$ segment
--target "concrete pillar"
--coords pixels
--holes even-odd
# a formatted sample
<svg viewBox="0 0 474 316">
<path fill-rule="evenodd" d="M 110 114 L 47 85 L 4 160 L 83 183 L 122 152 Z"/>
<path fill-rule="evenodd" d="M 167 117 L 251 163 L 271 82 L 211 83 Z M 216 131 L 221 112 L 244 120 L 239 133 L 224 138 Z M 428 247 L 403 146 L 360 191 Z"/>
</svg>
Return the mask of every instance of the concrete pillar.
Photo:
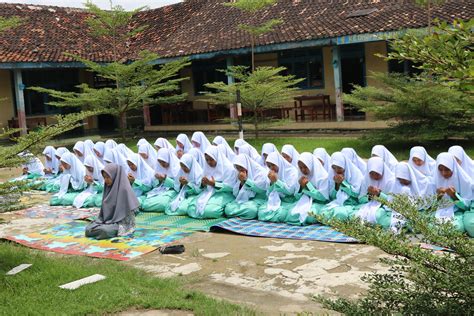
<svg viewBox="0 0 474 316">
<path fill-rule="evenodd" d="M 237 111 L 236 107 L 234 103 L 231 103 L 229 106 L 229 115 L 230 119 L 235 120 L 237 119 Z M 234 65 L 233 57 L 227 57 L 226 60 L 226 65 L 227 69 Z M 230 85 L 235 83 L 235 79 L 233 76 L 229 75 L 227 77 L 227 84 Z M 230 123 L 233 125 L 235 125 L 235 123 Z"/>
<path fill-rule="evenodd" d="M 27 134 L 26 117 L 25 112 L 24 89 L 25 87 L 22 80 L 22 73 L 20 69 L 16 69 L 13 71 L 14 77 L 14 84 L 16 99 L 16 104 L 19 127 L 21 129 L 20 134 L 23 135 Z"/>
<path fill-rule="evenodd" d="M 227 69 L 234 65 L 232 57 L 227 57 L 226 59 L 226 63 Z M 229 85 L 235 83 L 234 77 L 230 75 L 228 75 L 227 78 L 227 82 Z"/>
<path fill-rule="evenodd" d="M 341 62 L 341 58 L 339 46 L 335 46 L 331 48 L 332 54 L 332 61 L 334 76 L 335 93 L 336 99 L 336 116 L 338 122 L 344 121 L 344 110 L 342 96 L 342 81 Z"/>
</svg>

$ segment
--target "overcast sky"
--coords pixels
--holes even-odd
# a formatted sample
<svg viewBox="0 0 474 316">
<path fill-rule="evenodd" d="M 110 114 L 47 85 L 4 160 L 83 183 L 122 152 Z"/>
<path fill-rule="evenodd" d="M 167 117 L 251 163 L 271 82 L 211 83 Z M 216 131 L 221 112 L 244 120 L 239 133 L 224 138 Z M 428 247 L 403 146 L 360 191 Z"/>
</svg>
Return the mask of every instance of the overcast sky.
<svg viewBox="0 0 474 316">
<path fill-rule="evenodd" d="M 147 6 L 151 8 L 155 8 L 174 3 L 181 2 L 181 0 L 113 0 L 113 5 L 120 5 L 126 9 L 130 10 L 142 6 Z M 81 8 L 86 1 L 87 0 L 22 0 L 0 0 L 0 3 L 4 2 L 9 3 L 33 4 L 40 5 L 47 5 L 71 7 L 77 7 Z M 110 7 L 109 0 L 92 0 L 92 2 L 100 7 L 105 9 Z"/>
</svg>

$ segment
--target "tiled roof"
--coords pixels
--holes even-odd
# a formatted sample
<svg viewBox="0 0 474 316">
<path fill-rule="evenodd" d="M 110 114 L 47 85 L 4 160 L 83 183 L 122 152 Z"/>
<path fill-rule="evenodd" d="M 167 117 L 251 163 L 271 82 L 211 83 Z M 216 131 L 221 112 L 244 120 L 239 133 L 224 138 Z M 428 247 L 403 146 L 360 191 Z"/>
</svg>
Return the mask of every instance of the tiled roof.
<svg viewBox="0 0 474 316">
<path fill-rule="evenodd" d="M 346 35 L 391 31 L 407 28 L 418 28 L 427 26 L 427 15 L 425 10 L 414 4 L 414 0 L 279 0 L 278 3 L 259 13 L 257 17 L 248 16 L 235 9 L 222 5 L 226 0 L 187 0 L 181 3 L 142 12 L 137 15 L 131 25 L 147 25 L 146 29 L 131 41 L 119 49 L 122 58 L 133 58 L 139 50 L 147 49 L 155 52 L 164 57 L 181 56 L 249 47 L 249 36 L 236 27 L 242 23 L 257 22 L 272 18 L 281 18 L 284 22 L 272 32 L 260 37 L 256 45 L 265 45 L 336 37 Z M 70 57 L 65 56 L 62 52 L 72 52 L 96 61 L 109 61 L 112 57 L 111 45 L 104 39 L 92 38 L 85 20 L 88 14 L 83 10 L 57 7 L 10 4 L 0 4 L 0 16 L 19 16 L 26 19 L 21 27 L 9 30 L 0 35 L 0 62 L 58 62 L 73 61 Z M 449 1 L 432 9 L 432 18 L 450 21 L 456 18 L 469 19 L 474 17 L 474 7 L 471 1 Z"/>
</svg>

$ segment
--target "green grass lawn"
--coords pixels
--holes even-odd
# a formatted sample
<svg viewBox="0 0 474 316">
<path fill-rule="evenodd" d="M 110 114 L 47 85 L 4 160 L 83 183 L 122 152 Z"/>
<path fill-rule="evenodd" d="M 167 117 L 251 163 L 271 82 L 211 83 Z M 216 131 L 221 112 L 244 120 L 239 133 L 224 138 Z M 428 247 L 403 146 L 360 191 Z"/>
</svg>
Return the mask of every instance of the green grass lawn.
<svg viewBox="0 0 474 316">
<path fill-rule="evenodd" d="M 340 151 L 344 147 L 353 147 L 362 158 L 370 158 L 371 149 L 376 143 L 355 138 L 347 137 L 274 137 L 272 138 L 248 139 L 247 141 L 254 146 L 260 151 L 263 144 L 267 142 L 274 143 L 279 149 L 286 144 L 293 144 L 299 152 L 303 152 L 307 151 L 311 152 L 318 147 L 323 147 L 331 154 L 336 151 Z M 434 158 L 440 153 L 448 150 L 451 145 L 462 145 L 469 156 L 474 157 L 474 142 L 460 141 L 455 143 L 440 143 L 424 145 L 430 155 Z M 407 160 L 409 157 L 409 151 L 411 147 L 424 144 L 405 143 L 387 145 L 387 147 L 399 160 Z M 136 152 L 137 148 L 136 144 L 137 140 L 131 140 L 126 142 L 127 146 Z M 226 138 L 232 147 L 236 138 Z M 148 138 L 148 140 L 152 145 L 156 139 Z M 172 144 L 175 144 L 175 139 L 169 139 Z M 211 142 L 214 137 L 209 137 Z"/>
<path fill-rule="evenodd" d="M 0 242 L 0 315 L 75 315 L 112 313 L 130 309 L 177 309 L 193 311 L 197 315 L 255 315 L 252 310 L 223 301 L 207 297 L 197 292 L 183 289 L 182 285 L 178 279 L 163 279 L 157 278 L 145 272 L 118 262 L 85 257 L 53 255 L 33 250 L 7 242 Z M 102 274 L 108 278 L 93 284 L 86 285 L 73 291 L 61 289 L 57 286 L 95 274 Z M 7 271 L 22 263 L 29 263 L 34 265 L 16 275 L 10 276 L 4 275 Z"/>
</svg>

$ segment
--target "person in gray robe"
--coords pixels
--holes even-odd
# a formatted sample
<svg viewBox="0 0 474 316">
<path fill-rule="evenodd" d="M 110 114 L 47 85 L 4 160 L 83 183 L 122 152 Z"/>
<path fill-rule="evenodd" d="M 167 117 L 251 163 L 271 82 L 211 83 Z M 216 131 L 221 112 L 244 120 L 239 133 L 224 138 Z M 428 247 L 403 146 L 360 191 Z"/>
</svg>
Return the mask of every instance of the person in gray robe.
<svg viewBox="0 0 474 316">
<path fill-rule="evenodd" d="M 134 232 L 135 228 L 135 212 L 139 207 L 139 202 L 133 191 L 123 166 L 111 163 L 106 165 L 102 172 L 104 179 L 104 188 L 102 204 L 98 218 L 87 226 L 85 232 L 86 237 L 91 237 L 99 240 L 121 236 L 125 236 Z"/>
</svg>

